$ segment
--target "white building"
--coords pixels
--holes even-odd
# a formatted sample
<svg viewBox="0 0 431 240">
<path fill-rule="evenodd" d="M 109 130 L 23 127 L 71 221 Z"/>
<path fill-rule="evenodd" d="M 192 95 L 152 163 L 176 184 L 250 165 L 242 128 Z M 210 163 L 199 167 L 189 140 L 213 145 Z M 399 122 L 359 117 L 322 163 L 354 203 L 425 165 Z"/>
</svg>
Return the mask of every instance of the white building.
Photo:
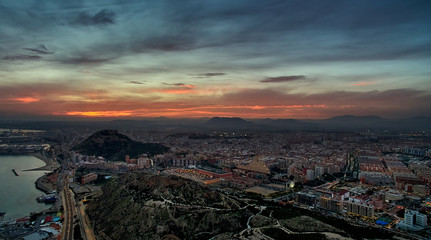
<svg viewBox="0 0 431 240">
<path fill-rule="evenodd" d="M 406 209 L 404 217 L 404 220 L 402 220 L 397 224 L 397 228 L 403 229 L 404 230 L 419 231 L 423 229 L 428 226 L 427 223 L 427 215 L 419 213 L 418 211 L 412 210 L 408 210 Z"/>
</svg>

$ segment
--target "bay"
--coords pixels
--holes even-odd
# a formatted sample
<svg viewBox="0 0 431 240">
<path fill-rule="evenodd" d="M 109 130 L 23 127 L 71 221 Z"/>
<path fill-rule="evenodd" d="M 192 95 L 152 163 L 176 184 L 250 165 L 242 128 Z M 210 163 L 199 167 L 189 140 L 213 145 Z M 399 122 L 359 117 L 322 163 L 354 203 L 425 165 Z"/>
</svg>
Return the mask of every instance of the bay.
<svg viewBox="0 0 431 240">
<path fill-rule="evenodd" d="M 35 188 L 35 181 L 48 172 L 40 171 L 24 171 L 22 170 L 32 169 L 45 166 L 45 163 L 39 159 L 29 155 L 0 155 L 0 212 L 7 212 L 3 220 L 8 220 L 28 216 L 32 212 L 39 212 L 49 208 L 50 206 L 43 203 L 39 203 L 35 200 L 38 196 L 43 195 L 43 192 Z M 11 170 L 15 169 L 20 176 L 16 176 Z"/>
</svg>

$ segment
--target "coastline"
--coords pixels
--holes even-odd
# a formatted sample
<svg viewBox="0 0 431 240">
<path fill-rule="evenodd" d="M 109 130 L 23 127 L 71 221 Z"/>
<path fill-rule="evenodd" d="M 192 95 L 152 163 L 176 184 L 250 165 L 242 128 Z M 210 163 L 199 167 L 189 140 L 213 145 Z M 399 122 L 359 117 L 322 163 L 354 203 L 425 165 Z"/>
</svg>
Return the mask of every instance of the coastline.
<svg viewBox="0 0 431 240">
<path fill-rule="evenodd" d="M 51 158 L 48 158 L 44 156 L 39 152 L 33 152 L 35 153 L 31 153 L 30 155 L 43 161 L 46 165 L 42 167 L 32 169 L 22 170 L 25 171 L 52 171 L 56 169 L 60 166 L 57 161 Z"/>
<path fill-rule="evenodd" d="M 50 176 L 54 174 L 59 174 L 55 172 L 57 172 L 60 166 L 54 159 L 43 158 L 43 153 L 38 152 L 34 153 L 9 154 L 9 155 L 24 156 L 31 156 L 43 161 L 45 164 L 45 166 L 37 168 L 24 170 L 25 165 L 22 165 L 22 167 L 19 167 L 19 171 L 39 171 L 39 173 L 34 172 L 40 176 L 35 180 L 28 182 L 33 182 L 33 189 L 36 189 L 44 193 L 50 193 L 56 189 L 56 182 L 50 181 Z M 36 208 L 28 212 L 24 215 L 23 213 L 18 214 L 20 217 L 9 218 L 12 216 L 7 215 L 2 218 L 0 222 L 3 221 L 11 221 L 25 217 L 30 216 L 35 213 L 42 212 L 46 211 L 48 209 L 40 210 L 36 210 Z M 5 210 L 6 214 L 9 212 L 6 208 Z M 38 165 L 44 165 L 39 163 Z M 49 210 L 52 206 L 48 208 Z M 17 177 L 19 178 L 19 174 Z M 33 200 L 36 201 L 36 199 Z"/>
<path fill-rule="evenodd" d="M 41 160 L 45 162 L 46 165 L 42 167 L 32 169 L 24 170 L 25 171 L 49 171 L 49 173 L 44 175 L 40 177 L 36 180 L 35 185 L 36 189 L 37 189 L 47 194 L 51 193 L 54 189 L 55 191 L 55 187 L 53 184 L 46 181 L 45 180 L 50 174 L 60 167 L 60 166 L 57 161 L 51 158 L 49 158 L 45 157 L 42 153 L 38 152 L 36 152 L 29 154 L 32 156 Z"/>
</svg>

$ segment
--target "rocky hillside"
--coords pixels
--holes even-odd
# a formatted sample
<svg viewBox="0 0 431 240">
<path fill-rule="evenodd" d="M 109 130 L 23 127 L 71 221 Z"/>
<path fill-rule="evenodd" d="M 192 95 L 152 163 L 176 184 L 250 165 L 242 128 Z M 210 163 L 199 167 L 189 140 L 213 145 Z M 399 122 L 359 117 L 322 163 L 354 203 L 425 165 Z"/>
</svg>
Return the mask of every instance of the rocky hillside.
<svg viewBox="0 0 431 240">
<path fill-rule="evenodd" d="M 76 150 L 83 154 L 90 155 L 102 156 L 108 160 L 115 161 L 124 161 L 127 154 L 132 158 L 136 158 L 139 154 L 147 154 L 151 156 L 153 155 L 165 153 L 169 148 L 157 143 L 143 143 L 134 141 L 124 135 L 119 133 L 115 130 L 103 130 L 95 133 L 89 137 L 81 143 L 74 147 L 73 150 Z"/>
<path fill-rule="evenodd" d="M 194 182 L 173 176 L 153 176 L 137 173 L 130 173 L 112 181 L 103 187 L 103 194 L 88 205 L 88 212 L 98 239 L 161 239 L 168 236 L 175 236 L 181 239 L 207 239 L 217 234 L 227 232 L 237 232 L 246 228 L 247 220 L 251 212 L 245 208 L 245 204 L 220 193 L 209 189 Z"/>
</svg>

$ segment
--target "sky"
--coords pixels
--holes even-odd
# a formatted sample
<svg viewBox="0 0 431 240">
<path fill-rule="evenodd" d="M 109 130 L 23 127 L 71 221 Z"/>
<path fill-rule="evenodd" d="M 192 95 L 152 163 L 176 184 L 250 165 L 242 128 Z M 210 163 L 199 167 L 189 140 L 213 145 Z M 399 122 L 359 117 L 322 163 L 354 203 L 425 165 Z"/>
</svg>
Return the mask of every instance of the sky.
<svg viewBox="0 0 431 240">
<path fill-rule="evenodd" d="M 431 115 L 431 0 L 398 0 L 280 0 L 197 0 L 171 1 L 67 0 L 22 0 L 17 1 L 0 1 L 0 119 L 137 118 L 159 117 L 186 118 L 215 117 L 322 119 L 342 115 L 375 115 L 387 118 L 405 118 Z"/>
</svg>

